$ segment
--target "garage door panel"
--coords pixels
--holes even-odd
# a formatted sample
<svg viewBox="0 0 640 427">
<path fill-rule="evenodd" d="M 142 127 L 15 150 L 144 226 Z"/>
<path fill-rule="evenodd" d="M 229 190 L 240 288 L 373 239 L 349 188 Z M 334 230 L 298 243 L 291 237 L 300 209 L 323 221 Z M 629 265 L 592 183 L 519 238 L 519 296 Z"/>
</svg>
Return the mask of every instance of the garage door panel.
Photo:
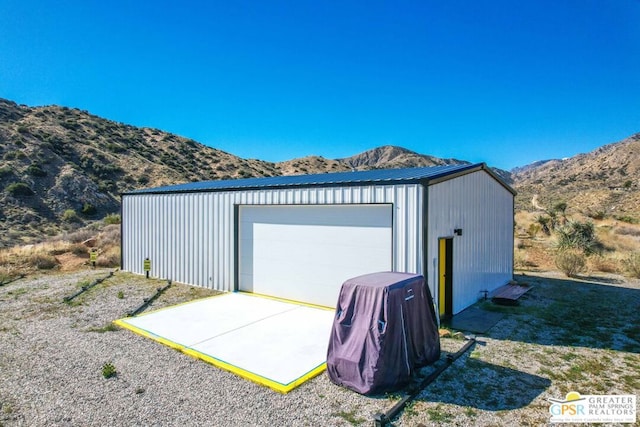
<svg viewBox="0 0 640 427">
<path fill-rule="evenodd" d="M 297 270 L 312 271 L 341 268 L 347 270 L 357 269 L 358 270 L 374 268 L 380 269 L 380 265 L 388 265 L 389 250 L 385 248 L 376 249 L 368 248 L 366 254 L 367 259 L 363 260 L 363 252 L 354 247 L 338 248 L 328 245 L 320 245 L 314 246 L 307 244 L 297 247 L 294 252 L 284 243 L 283 245 L 271 245 L 271 250 L 263 255 L 253 256 L 253 263 L 249 257 L 243 257 L 247 265 L 243 272 L 256 274 L 262 278 L 264 273 L 270 269 L 274 271 L 285 269 L 289 271 Z M 334 251 L 331 257 L 327 256 L 328 251 Z"/>
<path fill-rule="evenodd" d="M 383 245 L 387 246 L 390 243 L 385 240 L 389 235 L 389 229 L 378 227 L 346 227 L 324 226 L 315 226 L 311 228 L 307 226 L 297 225 L 254 224 L 252 228 L 253 234 L 253 241 L 265 241 L 301 244 L 305 242 L 316 244 L 342 245 L 358 247 L 365 247 L 371 245 Z M 350 239 L 346 242 L 343 235 L 349 232 Z M 246 239 L 242 239 L 246 244 L 251 245 L 252 240 Z"/>
<path fill-rule="evenodd" d="M 243 212 L 241 220 L 242 223 L 284 224 L 293 225 L 325 225 L 329 224 L 339 226 L 389 227 L 389 223 L 385 217 L 380 215 L 380 210 L 390 210 L 390 205 L 320 205 L 299 206 L 278 206 L 242 207 Z M 296 209 L 307 209 L 302 217 Z"/>
<path fill-rule="evenodd" d="M 239 260 L 239 288 L 243 290 L 322 305 L 334 306 L 342 283 L 348 278 L 376 271 L 391 270 L 392 256 L 391 205 L 327 205 L 321 206 L 262 206 L 240 207 Z"/>
<path fill-rule="evenodd" d="M 243 268 L 243 272 L 249 272 L 253 265 L 254 273 L 258 273 L 255 266 L 263 264 L 274 264 L 272 268 L 302 266 L 306 269 L 317 267 L 361 266 L 378 265 L 382 262 L 387 266 L 389 259 L 390 245 L 377 246 L 367 240 L 362 244 L 356 240 L 337 244 L 332 244 L 328 242 L 316 242 L 305 240 L 298 242 L 292 240 L 288 241 L 274 241 L 254 242 L 254 249 L 253 256 L 242 257 L 247 269 Z M 379 240 L 386 239 L 387 236 L 379 236 Z"/>
<path fill-rule="evenodd" d="M 360 229 L 368 231 L 374 229 L 386 230 L 388 227 L 374 225 L 358 224 L 349 226 L 323 223 L 297 224 L 287 224 L 281 223 L 277 224 L 264 222 L 255 222 L 249 223 L 245 222 L 241 225 L 246 226 L 247 235 L 243 237 L 248 240 L 259 238 L 276 238 L 289 237 L 289 235 L 281 233 L 288 230 L 294 233 L 303 233 L 311 235 L 316 235 L 318 229 L 325 231 L 329 230 L 334 233 L 340 233 L 346 230 L 355 230 Z"/>
<path fill-rule="evenodd" d="M 389 252 L 387 245 L 380 246 L 371 241 L 359 242 L 355 241 L 339 243 L 334 243 L 321 241 L 315 242 L 307 240 L 300 242 L 292 241 L 284 241 L 254 242 L 256 248 L 253 252 L 253 259 L 265 258 L 270 259 L 277 259 L 284 262 L 303 261 L 307 258 L 312 257 L 321 257 L 315 262 L 322 262 L 322 259 L 331 259 L 332 263 L 338 261 L 341 256 L 351 256 L 362 257 L 362 252 L 376 252 L 380 251 Z M 333 251 L 334 253 L 328 255 L 326 251 Z M 268 247 L 269 251 L 263 251 L 264 247 Z M 383 236 L 379 238 L 384 238 L 387 236 Z"/>
<path fill-rule="evenodd" d="M 259 285 L 266 283 L 268 281 L 281 282 L 283 277 L 300 279 L 306 281 L 306 283 L 323 283 L 327 280 L 335 280 L 337 271 L 342 276 L 338 277 L 339 285 L 347 279 L 354 276 L 380 270 L 382 265 L 388 265 L 388 260 L 384 254 L 380 254 L 376 257 L 370 257 L 367 263 L 360 263 L 358 258 L 354 253 L 352 256 L 344 258 L 336 262 L 321 261 L 312 262 L 307 258 L 292 259 L 291 261 L 282 262 L 274 258 L 262 258 L 255 261 L 253 276 L 260 279 Z M 332 282 L 327 285 L 334 285 Z M 286 269 L 286 273 L 282 272 Z"/>
</svg>

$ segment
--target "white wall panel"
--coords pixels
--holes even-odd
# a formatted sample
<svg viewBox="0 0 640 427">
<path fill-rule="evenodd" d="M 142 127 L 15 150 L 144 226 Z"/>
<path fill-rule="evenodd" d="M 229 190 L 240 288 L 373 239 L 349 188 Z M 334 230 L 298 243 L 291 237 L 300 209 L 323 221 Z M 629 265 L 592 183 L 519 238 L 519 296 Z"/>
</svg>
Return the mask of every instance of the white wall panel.
<svg viewBox="0 0 640 427">
<path fill-rule="evenodd" d="M 122 203 L 123 237 L 123 269 L 143 275 L 143 261 L 148 255 L 152 261 L 151 276 L 226 291 L 235 290 L 235 239 L 234 209 L 235 205 L 304 204 L 344 204 L 357 203 L 393 205 L 393 270 L 416 273 L 422 273 L 422 216 L 420 207 L 422 203 L 422 187 L 418 184 L 357 186 L 274 189 L 189 193 L 147 194 L 124 195 Z"/>
<path fill-rule="evenodd" d="M 431 291 L 437 302 L 437 275 L 438 237 L 453 237 L 453 310 L 455 314 L 477 301 L 485 290 L 491 291 L 511 280 L 513 272 L 513 195 L 485 171 L 478 171 L 433 185 L 428 188 L 428 261 L 430 268 L 428 279 Z M 454 231 L 458 228 L 462 229 L 462 236 L 454 236 Z"/>
</svg>

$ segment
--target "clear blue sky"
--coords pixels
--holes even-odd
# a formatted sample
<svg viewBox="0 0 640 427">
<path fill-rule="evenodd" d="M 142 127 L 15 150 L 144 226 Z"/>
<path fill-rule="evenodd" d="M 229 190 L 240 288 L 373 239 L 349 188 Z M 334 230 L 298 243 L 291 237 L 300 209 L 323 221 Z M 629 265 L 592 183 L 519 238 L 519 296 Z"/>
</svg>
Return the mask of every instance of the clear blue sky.
<svg viewBox="0 0 640 427">
<path fill-rule="evenodd" d="M 243 157 L 278 161 L 309 155 L 342 158 L 386 144 L 402 146 L 424 154 L 476 161 L 507 169 L 541 159 L 571 156 L 640 132 L 640 0 L 420 1 L 194 1 L 0 0 L 0 96 L 31 106 L 55 104 L 76 107 L 116 121 L 170 131 Z"/>
</svg>

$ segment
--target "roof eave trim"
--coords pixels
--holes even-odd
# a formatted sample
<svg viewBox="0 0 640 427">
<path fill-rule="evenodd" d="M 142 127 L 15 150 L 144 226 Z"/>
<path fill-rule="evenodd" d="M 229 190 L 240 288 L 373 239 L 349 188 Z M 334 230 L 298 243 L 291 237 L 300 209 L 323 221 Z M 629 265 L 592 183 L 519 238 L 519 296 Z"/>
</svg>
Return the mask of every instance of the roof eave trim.
<svg viewBox="0 0 640 427">
<path fill-rule="evenodd" d="M 508 191 L 514 195 L 514 197 L 518 193 L 510 186 L 499 176 L 489 167 L 485 163 L 481 163 L 470 166 L 471 167 L 448 174 L 444 174 L 440 176 L 437 176 L 423 180 L 424 185 L 433 185 L 456 178 L 472 173 L 482 170 L 486 172 L 501 185 Z"/>
<path fill-rule="evenodd" d="M 424 182 L 422 178 L 412 178 L 408 179 L 371 180 L 366 181 L 346 182 L 295 184 L 290 184 L 267 186 L 257 186 L 214 188 L 193 189 L 181 190 L 160 190 L 156 191 L 150 190 L 144 190 L 125 192 L 120 195 L 124 196 L 131 196 L 152 194 L 156 195 L 161 194 L 173 194 L 227 192 L 266 190 L 278 190 L 296 188 L 315 188 L 338 187 L 346 187 L 380 185 L 415 184 Z"/>
</svg>

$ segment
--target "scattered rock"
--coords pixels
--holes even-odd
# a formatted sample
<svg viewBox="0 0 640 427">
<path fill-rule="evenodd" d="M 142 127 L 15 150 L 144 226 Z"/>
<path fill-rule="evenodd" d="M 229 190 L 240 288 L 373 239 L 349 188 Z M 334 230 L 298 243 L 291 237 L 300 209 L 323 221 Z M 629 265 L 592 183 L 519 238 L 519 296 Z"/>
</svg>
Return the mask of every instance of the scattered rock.
<svg viewBox="0 0 640 427">
<path fill-rule="evenodd" d="M 81 244 L 89 248 L 92 248 L 96 246 L 97 242 L 97 238 L 95 237 L 91 237 L 91 238 L 84 240 Z"/>
</svg>

